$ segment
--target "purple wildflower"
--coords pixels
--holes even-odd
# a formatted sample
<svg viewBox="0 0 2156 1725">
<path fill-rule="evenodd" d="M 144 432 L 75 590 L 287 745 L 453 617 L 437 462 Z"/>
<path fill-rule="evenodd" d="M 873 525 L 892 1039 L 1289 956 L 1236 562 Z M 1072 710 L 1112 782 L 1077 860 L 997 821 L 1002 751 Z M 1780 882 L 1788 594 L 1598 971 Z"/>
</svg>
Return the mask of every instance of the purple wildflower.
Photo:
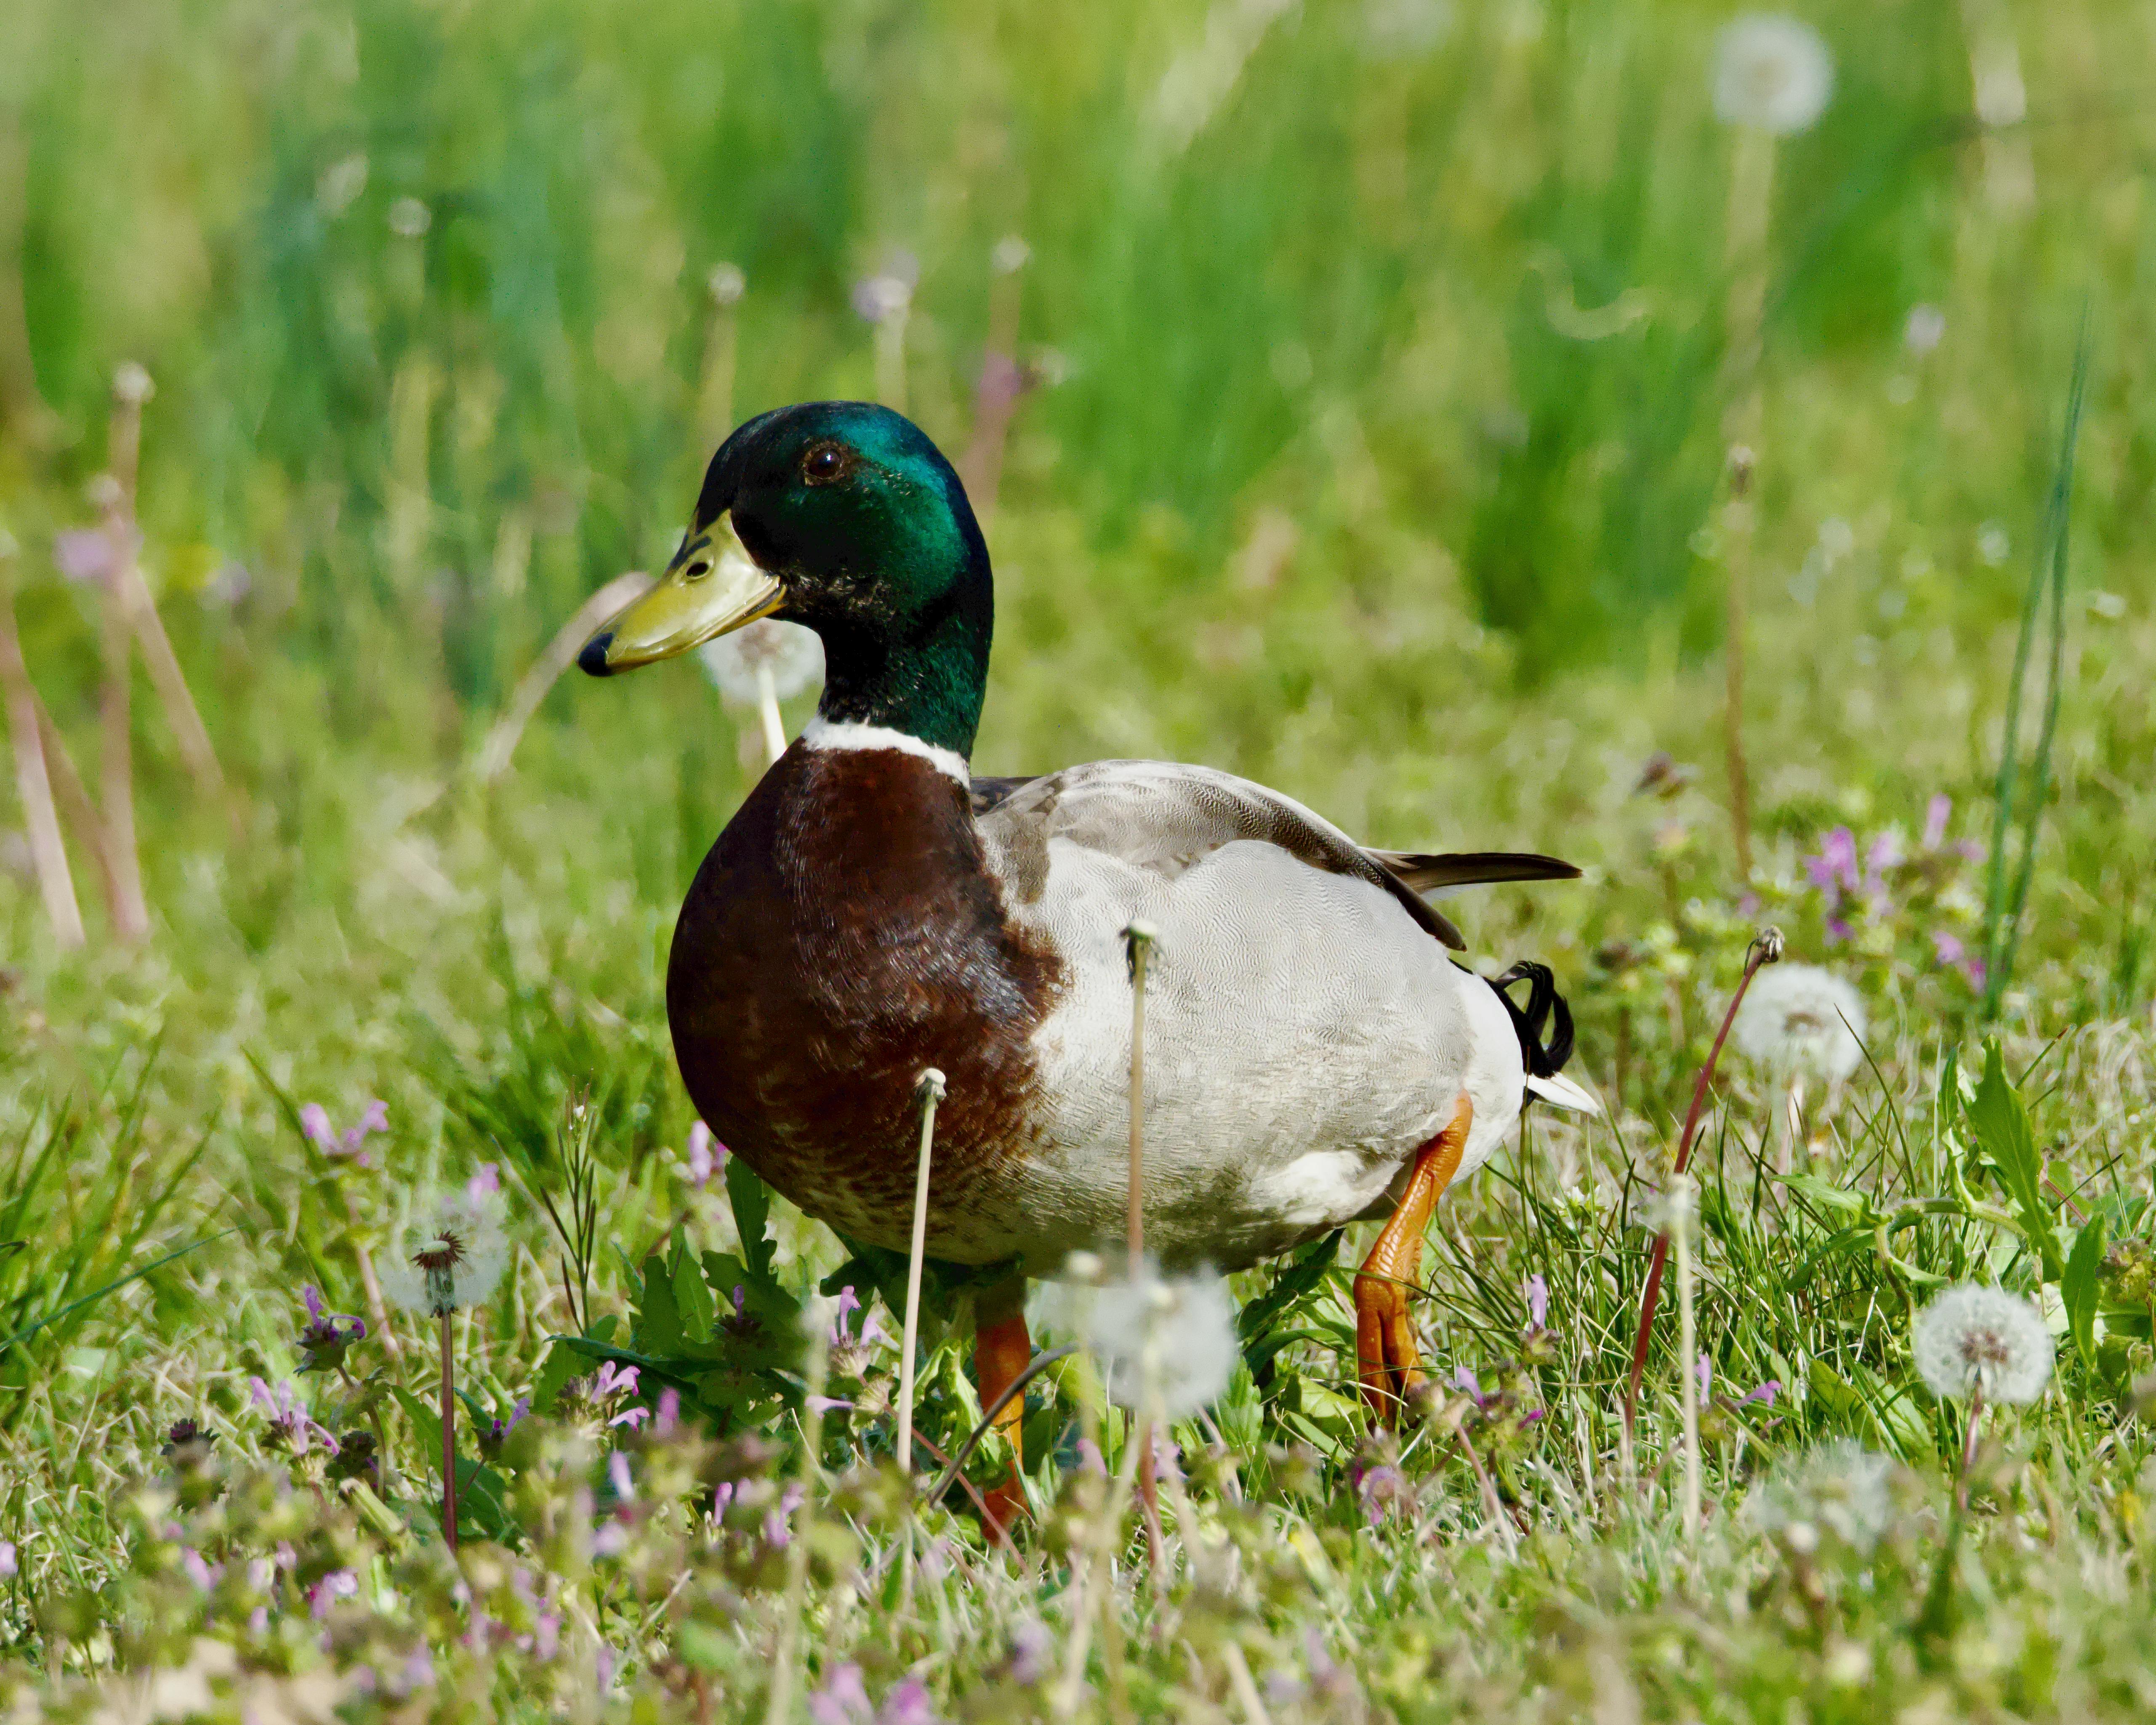
<svg viewBox="0 0 2156 1725">
<path fill-rule="evenodd" d="M 865 1691 L 860 1666 L 849 1661 L 836 1667 L 829 1676 L 824 1686 L 807 1697 L 808 1711 L 817 1725 L 851 1725 L 873 1718 L 873 1709 Z"/>
<path fill-rule="evenodd" d="M 81 583 L 107 579 L 114 572 L 114 541 L 104 528 L 64 530 L 55 536 L 53 552 L 54 562 L 64 579 Z"/>
<path fill-rule="evenodd" d="M 1469 1395 L 1479 1408 L 1486 1406 L 1488 1399 L 1482 1389 L 1476 1374 L 1468 1367 L 1462 1365 L 1456 1368 L 1454 1375 L 1454 1385 Z"/>
<path fill-rule="evenodd" d="M 0 1579 L 13 1579 L 18 1573 L 18 1558 L 17 1547 L 13 1541 L 0 1540 Z"/>
<path fill-rule="evenodd" d="M 909 1677 L 894 1687 L 887 1695 L 883 1707 L 876 1715 L 876 1725 L 938 1725 L 938 1719 L 924 1685 L 918 1679 Z"/>
<path fill-rule="evenodd" d="M 1944 840 L 1953 807 L 1953 799 L 1947 793 L 1940 792 L 1933 794 L 1928 801 L 1922 840 L 1922 849 L 1928 852 L 1938 850 Z"/>
<path fill-rule="evenodd" d="M 1971 953 L 1964 942 L 1951 932 L 1934 929 L 1932 935 L 1937 961 L 1942 967 L 1950 967 L 1960 969 L 1974 987 L 1982 987 L 1987 973 L 1983 959 Z"/>
<path fill-rule="evenodd" d="M 609 1482 L 618 1500 L 624 1503 L 635 1502 L 636 1494 L 627 1455 L 617 1449 L 609 1455 L 608 1467 Z"/>
<path fill-rule="evenodd" d="M 1768 1378 L 1738 1400 L 1738 1406 L 1743 1406 L 1757 1402 L 1770 1408 L 1774 1406 L 1782 1388 L 1780 1380 Z"/>
<path fill-rule="evenodd" d="M 371 1100 L 357 1122 L 340 1134 L 334 1128 L 326 1109 L 317 1103 L 308 1103 L 299 1111 L 304 1135 L 327 1156 L 351 1158 L 356 1167 L 372 1167 L 372 1158 L 362 1149 L 369 1135 L 388 1131 L 387 1102 L 378 1098 Z"/>
<path fill-rule="evenodd" d="M 680 1399 L 679 1390 L 670 1385 L 662 1388 L 659 1399 L 653 1429 L 655 1434 L 664 1435 L 670 1434 L 676 1427 L 679 1422 Z"/>
<path fill-rule="evenodd" d="M 1700 1398 L 1703 1403 L 1711 1396 L 1713 1372 L 1711 1357 L 1703 1350 L 1699 1356 L 1697 1372 Z"/>
<path fill-rule="evenodd" d="M 520 1397 L 515 1402 L 508 1419 L 494 1418 L 475 1433 L 475 1440 L 483 1455 L 490 1459 L 498 1457 L 509 1436 L 529 1414 L 531 1404 L 529 1397 Z"/>
<path fill-rule="evenodd" d="M 1826 835 L 1820 855 L 1804 859 L 1804 865 L 1815 886 L 1823 892 L 1832 892 L 1838 888 L 1855 894 L 1862 883 L 1855 837 L 1849 827 L 1839 826 Z"/>
<path fill-rule="evenodd" d="M 273 1388 L 259 1377 L 249 1377 L 250 1399 L 265 1412 L 271 1446 L 287 1449 L 295 1457 L 305 1455 L 316 1437 L 327 1453 L 334 1456 L 341 1447 L 332 1434 L 309 1414 L 300 1403 L 292 1384 L 285 1382 Z"/>
<path fill-rule="evenodd" d="M 501 1191 L 499 1163 L 489 1162 L 481 1164 L 467 1183 L 466 1192 L 469 1203 L 476 1207 L 499 1195 Z"/>
<path fill-rule="evenodd" d="M 317 1620 L 326 1618 L 336 1600 L 356 1596 L 360 1586 L 355 1570 L 344 1568 L 332 1571 L 324 1576 L 306 1593 L 311 1615 Z"/>
<path fill-rule="evenodd" d="M 1055 1644 L 1054 1637 L 1045 1625 L 1033 1619 L 1022 1622 L 1011 1631 L 1005 1672 L 1009 1680 L 1024 1686 L 1037 1683 L 1048 1675 Z"/>
<path fill-rule="evenodd" d="M 311 1284 L 303 1286 L 303 1298 L 309 1320 L 297 1341 L 303 1355 L 300 1372 L 338 1368 L 347 1348 L 365 1338 L 367 1332 L 365 1322 L 355 1315 L 326 1312 L 318 1290 Z"/>
<path fill-rule="evenodd" d="M 1538 1272 L 1529 1276 L 1522 1286 L 1530 1319 L 1530 1328 L 1539 1332 L 1546 1327 L 1548 1301 L 1548 1291 L 1543 1275 Z"/>
<path fill-rule="evenodd" d="M 722 1166 L 728 1152 L 701 1120 L 692 1122 L 689 1135 L 686 1159 L 690 1183 L 701 1189 Z"/>
<path fill-rule="evenodd" d="M 1373 1528 L 1397 1508 L 1404 1508 L 1412 1495 L 1404 1475 L 1391 1462 L 1382 1462 L 1351 1468 L 1351 1481 L 1368 1524 Z"/>
</svg>

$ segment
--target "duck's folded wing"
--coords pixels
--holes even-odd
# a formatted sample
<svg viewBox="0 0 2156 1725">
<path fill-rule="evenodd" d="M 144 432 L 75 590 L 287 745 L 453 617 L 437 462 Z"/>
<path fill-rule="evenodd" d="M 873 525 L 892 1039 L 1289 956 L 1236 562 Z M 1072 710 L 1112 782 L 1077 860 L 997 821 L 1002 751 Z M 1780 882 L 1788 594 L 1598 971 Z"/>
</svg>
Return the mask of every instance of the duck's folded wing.
<svg viewBox="0 0 2156 1725">
<path fill-rule="evenodd" d="M 1363 880 L 1391 896 L 1427 933 L 1455 950 L 1465 948 L 1465 939 L 1450 921 L 1424 901 L 1407 880 L 1319 815 L 1279 793 L 1211 768 L 1137 760 L 1091 762 L 1021 783 L 1005 792 L 979 818 L 983 834 L 1000 854 L 1001 871 L 1021 901 L 1045 889 L 1049 841 L 1060 838 L 1173 879 L 1229 844 L 1255 841 L 1277 846 L 1313 868 Z"/>
<path fill-rule="evenodd" d="M 978 818 L 1004 802 L 1018 789 L 1034 782 L 1038 776 L 974 777 L 970 779 L 970 797 L 973 814 Z"/>
</svg>

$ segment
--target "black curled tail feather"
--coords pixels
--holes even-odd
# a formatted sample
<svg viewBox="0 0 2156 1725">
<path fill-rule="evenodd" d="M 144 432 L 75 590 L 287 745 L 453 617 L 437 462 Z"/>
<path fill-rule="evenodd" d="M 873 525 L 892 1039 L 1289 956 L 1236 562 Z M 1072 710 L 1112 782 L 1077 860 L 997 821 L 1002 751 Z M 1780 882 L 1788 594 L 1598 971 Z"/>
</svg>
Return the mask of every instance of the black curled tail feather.
<svg viewBox="0 0 2156 1725">
<path fill-rule="evenodd" d="M 1490 983 L 1513 1022 L 1526 1070 L 1531 1076 L 1553 1077 L 1563 1069 L 1574 1048 L 1574 1033 L 1569 1007 L 1555 986 L 1553 974 L 1548 966 L 1532 961 L 1520 961 Z M 1524 1009 L 1510 997 L 1508 988 L 1523 980 L 1529 984 L 1529 994 Z M 1547 1042 L 1542 1035 L 1546 1023 L 1551 1029 Z"/>
</svg>

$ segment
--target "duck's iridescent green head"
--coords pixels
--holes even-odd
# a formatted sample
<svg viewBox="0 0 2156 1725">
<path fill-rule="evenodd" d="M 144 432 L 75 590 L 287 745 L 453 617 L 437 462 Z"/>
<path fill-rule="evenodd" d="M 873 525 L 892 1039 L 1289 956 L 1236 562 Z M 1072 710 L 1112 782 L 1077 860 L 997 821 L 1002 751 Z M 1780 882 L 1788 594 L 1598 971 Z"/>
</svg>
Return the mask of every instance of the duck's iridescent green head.
<svg viewBox="0 0 2156 1725">
<path fill-rule="evenodd" d="M 869 403 L 814 403 L 773 410 L 741 425 L 714 455 L 684 542 L 660 583 L 594 635 L 578 659 L 585 671 L 603 675 L 677 655 L 760 617 L 777 617 L 815 629 L 825 646 L 828 678 L 819 710 L 825 719 L 888 726 L 968 756 L 980 713 L 993 623 L 992 585 L 985 544 L 957 475 L 924 433 L 899 414 Z"/>
</svg>

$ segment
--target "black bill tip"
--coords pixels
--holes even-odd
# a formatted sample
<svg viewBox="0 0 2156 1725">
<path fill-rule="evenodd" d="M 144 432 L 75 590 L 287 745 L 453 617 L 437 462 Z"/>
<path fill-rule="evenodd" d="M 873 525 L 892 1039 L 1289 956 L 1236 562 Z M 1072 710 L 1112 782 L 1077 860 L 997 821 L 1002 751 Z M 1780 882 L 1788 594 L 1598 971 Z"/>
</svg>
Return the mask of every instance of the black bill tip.
<svg viewBox="0 0 2156 1725">
<path fill-rule="evenodd" d="M 612 673 L 607 660 L 607 654 L 614 637 L 612 630 L 607 630 L 592 638 L 579 654 L 578 664 L 583 671 L 593 676 L 607 676 Z"/>
</svg>

